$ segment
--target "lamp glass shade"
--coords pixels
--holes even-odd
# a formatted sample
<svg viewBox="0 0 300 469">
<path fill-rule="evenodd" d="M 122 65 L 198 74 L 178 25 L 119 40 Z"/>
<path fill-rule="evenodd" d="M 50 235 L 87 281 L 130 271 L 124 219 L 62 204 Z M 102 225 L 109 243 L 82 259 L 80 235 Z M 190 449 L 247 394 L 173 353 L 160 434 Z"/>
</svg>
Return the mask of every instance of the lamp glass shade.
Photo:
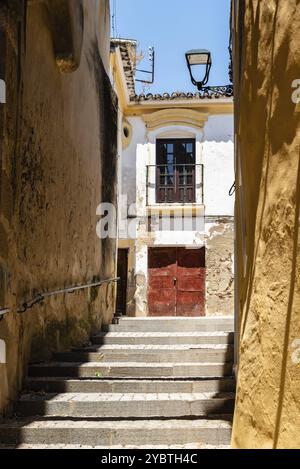
<svg viewBox="0 0 300 469">
<path fill-rule="evenodd" d="M 191 66 L 196 65 L 206 65 L 211 63 L 211 55 L 210 51 L 203 49 L 195 49 L 187 52 L 186 55 L 188 61 Z"/>
<path fill-rule="evenodd" d="M 211 54 L 209 50 L 203 49 L 194 49 L 189 51 L 185 54 L 192 82 L 195 85 L 200 89 L 208 82 L 210 70 L 212 65 Z"/>
</svg>

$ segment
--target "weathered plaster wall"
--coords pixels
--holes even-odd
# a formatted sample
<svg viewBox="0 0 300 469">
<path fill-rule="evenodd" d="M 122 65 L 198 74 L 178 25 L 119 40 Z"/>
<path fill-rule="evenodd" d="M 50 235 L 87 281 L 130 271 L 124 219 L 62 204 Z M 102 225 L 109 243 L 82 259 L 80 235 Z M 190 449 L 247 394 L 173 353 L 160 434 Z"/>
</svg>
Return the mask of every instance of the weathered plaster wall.
<svg viewBox="0 0 300 469">
<path fill-rule="evenodd" d="M 233 142 L 206 142 L 203 143 L 203 162 L 205 170 L 204 173 L 204 194 L 205 212 L 207 216 L 219 216 L 221 215 L 234 216 L 234 196 L 229 196 L 229 191 L 234 181 L 234 164 L 233 159 L 234 149 Z"/>
<path fill-rule="evenodd" d="M 209 116 L 203 128 L 196 129 L 192 127 L 182 126 L 171 126 L 148 132 L 142 117 L 128 117 L 127 119 L 132 126 L 133 134 L 129 146 L 122 153 L 122 193 L 127 194 L 129 203 L 137 203 L 137 207 L 145 211 L 146 203 L 145 191 L 146 165 L 156 165 L 156 154 L 155 143 L 157 138 L 188 137 L 196 139 L 196 163 L 205 165 L 204 178 L 204 185 L 205 189 L 204 198 L 207 215 L 225 215 L 234 216 L 234 197 L 229 197 L 228 192 L 234 181 L 233 142 L 233 114 L 213 115 Z M 149 203 L 154 197 L 153 191 L 149 190 Z M 197 190 L 197 201 L 200 201 L 200 191 Z"/>
<path fill-rule="evenodd" d="M 300 15 L 299 0 L 271 0 L 267 2 L 255 0 L 233 1 L 235 13 L 235 74 L 237 197 L 236 211 L 237 217 L 237 282 L 239 322 L 239 362 L 237 396 L 232 445 L 236 448 L 300 448 L 300 401 L 299 397 L 300 379 L 299 347 L 300 331 L 299 211 L 300 195 L 300 119 L 299 106 L 292 101 L 292 82 L 300 77 Z"/>
<path fill-rule="evenodd" d="M 128 202 L 128 206 L 136 203 L 136 167 L 137 163 L 136 159 L 137 151 L 137 145 L 145 142 L 146 135 L 146 131 L 145 124 L 141 117 L 128 117 L 127 119 L 134 129 L 133 133 L 132 138 L 128 147 L 123 150 L 121 158 L 122 162 L 122 174 L 121 185 L 120 189 L 122 194 L 127 195 Z"/>
<path fill-rule="evenodd" d="M 206 238 L 205 242 L 206 252 L 206 313 L 208 316 L 213 315 L 224 315 L 228 316 L 234 314 L 234 223 L 233 218 L 212 217 L 207 219 L 206 228 Z"/>
<path fill-rule="evenodd" d="M 108 52 L 99 41 L 99 31 L 107 31 L 109 1 L 83 0 L 82 17 L 71 9 L 80 6 L 80 2 L 66 2 L 62 1 L 54 4 L 67 6 L 70 16 L 62 17 L 60 10 L 53 10 L 54 2 L 29 1 L 26 18 L 20 1 L 2 3 L 0 10 L 0 23 L 1 47 L 0 72 L 7 85 L 7 104 L 0 107 L 1 153 L 0 273 L 0 306 L 8 306 L 15 311 L 24 301 L 29 300 L 38 292 L 115 276 L 115 241 L 98 240 L 96 233 L 96 207 L 102 201 L 114 201 L 116 172 L 116 102 L 103 63 L 108 63 Z M 111 285 L 66 296 L 56 297 L 22 315 L 10 312 L 0 323 L 0 339 L 6 342 L 7 364 L 0 364 L 0 412 L 7 408 L 20 388 L 28 360 L 42 360 L 50 355 L 53 350 L 60 350 L 87 340 L 91 331 L 110 321 L 114 307 L 114 286 Z M 56 26 L 69 28 L 68 20 L 79 18 L 68 54 L 68 40 L 63 45 L 64 59 L 57 55 L 64 32 L 55 40 L 53 36 Z M 74 47 L 79 61 L 76 68 L 72 61 L 72 73 L 63 73 L 61 65 L 66 68 Z"/>
<path fill-rule="evenodd" d="M 148 222 L 144 221 L 137 224 L 135 246 L 130 242 L 123 241 L 121 245 L 130 248 L 130 254 L 135 257 L 134 276 L 129 272 L 128 296 L 131 314 L 135 303 L 135 315 L 146 316 L 148 311 L 147 297 L 148 293 L 148 248 L 154 246 L 182 246 L 191 247 L 207 245 L 206 259 L 207 263 L 206 293 L 207 297 L 206 315 L 233 315 L 233 251 L 233 229 L 234 197 L 229 197 L 228 192 L 234 180 L 233 147 L 233 114 L 210 115 L 199 110 L 199 127 L 184 125 L 170 125 L 166 118 L 165 124 L 153 129 L 146 128 L 143 116 L 127 117 L 132 127 L 132 138 L 129 145 L 122 151 L 122 193 L 127 195 L 130 203 L 136 202 L 136 212 L 140 222 L 150 215 L 149 206 L 153 208 L 157 206 L 155 199 L 155 173 L 154 168 L 148 170 L 149 183 L 148 200 L 146 191 L 147 165 L 156 165 L 156 138 L 196 138 L 196 164 L 204 164 L 204 206 L 202 204 L 201 170 L 196 168 L 196 201 L 199 206 L 197 227 L 188 224 L 188 220 L 192 220 L 185 207 L 181 214 L 185 214 L 187 223 L 185 229 L 179 228 L 172 230 L 166 228 L 149 232 Z M 180 123 L 181 110 L 177 109 L 177 119 Z M 173 208 L 170 204 L 169 209 L 171 214 Z M 152 115 L 145 115 L 148 120 Z M 167 214 L 166 206 L 163 213 Z M 181 216 L 178 208 L 177 215 Z M 203 128 L 200 124 L 203 119 Z"/>
<path fill-rule="evenodd" d="M 232 112 L 227 114 L 213 114 L 213 113 L 209 115 L 204 127 L 204 141 L 211 142 L 233 142 L 234 134 L 234 123 L 233 116 Z"/>
<path fill-rule="evenodd" d="M 109 1 L 105 0 L 91 0 L 96 3 L 91 7 L 94 8 L 94 19 L 95 25 L 94 25 L 97 37 L 97 41 L 102 62 L 106 72 L 109 77 L 110 75 L 110 53 L 109 55 L 110 47 L 110 6 Z M 85 0 L 86 8 L 92 8 L 88 6 L 88 2 Z"/>
</svg>

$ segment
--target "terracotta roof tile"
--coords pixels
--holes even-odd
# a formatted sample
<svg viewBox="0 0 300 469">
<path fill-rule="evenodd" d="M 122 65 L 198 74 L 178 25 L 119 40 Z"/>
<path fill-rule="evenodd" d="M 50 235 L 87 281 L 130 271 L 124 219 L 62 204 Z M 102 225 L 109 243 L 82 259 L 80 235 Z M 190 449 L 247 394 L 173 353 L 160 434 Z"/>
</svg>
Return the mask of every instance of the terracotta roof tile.
<svg viewBox="0 0 300 469">
<path fill-rule="evenodd" d="M 190 100 L 218 99 L 225 98 L 232 98 L 233 94 L 229 88 L 225 94 L 220 94 L 216 92 L 212 91 L 206 91 L 193 93 L 191 92 L 178 92 L 158 94 L 152 94 L 152 93 L 136 95 L 132 97 L 132 101 L 140 102 L 147 101 L 168 101 L 181 99 Z"/>
<path fill-rule="evenodd" d="M 136 94 L 135 91 L 135 63 L 134 58 L 136 54 L 137 41 L 125 39 L 111 39 L 111 48 L 119 47 L 123 65 L 124 73 L 125 74 L 127 87 L 130 99 L 134 98 Z"/>
</svg>

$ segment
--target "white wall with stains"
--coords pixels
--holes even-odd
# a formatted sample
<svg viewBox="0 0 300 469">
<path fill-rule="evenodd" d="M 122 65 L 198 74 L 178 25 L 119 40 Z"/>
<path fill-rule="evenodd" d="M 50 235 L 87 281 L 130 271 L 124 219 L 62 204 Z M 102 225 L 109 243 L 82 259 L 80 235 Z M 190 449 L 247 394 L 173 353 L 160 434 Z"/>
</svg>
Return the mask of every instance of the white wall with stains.
<svg viewBox="0 0 300 469">
<path fill-rule="evenodd" d="M 203 127 L 199 127 L 174 125 L 148 131 L 142 117 L 126 117 L 133 129 L 131 142 L 123 152 L 121 157 L 122 177 L 122 193 L 128 196 L 128 205 L 135 203 L 138 218 L 137 235 L 135 242 L 135 269 L 136 287 L 134 296 L 137 316 L 147 316 L 148 248 L 152 246 L 183 246 L 187 247 L 206 246 L 207 251 L 207 279 L 206 283 L 207 295 L 206 314 L 233 314 L 233 231 L 234 197 L 229 197 L 229 190 L 235 179 L 234 170 L 233 114 L 209 115 Z M 187 225 L 192 221 L 191 210 L 197 206 L 199 220 L 197 227 L 187 226 L 182 230 L 178 224 L 176 229 L 168 229 L 167 225 L 162 229 L 149 230 L 148 216 L 152 214 L 151 209 L 164 207 L 164 215 L 169 215 L 177 206 L 176 215 L 180 215 L 179 204 L 162 205 L 155 203 L 155 172 L 149 174 L 150 186 L 147 199 L 147 165 L 156 165 L 156 138 L 196 138 L 196 164 L 204 164 L 204 204 L 202 204 L 201 174 L 197 174 L 196 185 L 196 203 L 181 209 L 185 215 L 190 208 L 190 214 L 186 220 Z M 154 221 L 156 213 L 154 209 Z"/>
<path fill-rule="evenodd" d="M 228 196 L 228 192 L 234 181 L 233 136 L 233 114 L 209 116 L 202 130 L 191 127 L 176 126 L 161 128 L 148 133 L 142 117 L 131 117 L 127 118 L 133 129 L 133 135 L 130 144 L 122 153 L 122 182 L 121 189 L 122 193 L 127 195 L 129 205 L 136 202 L 138 208 L 146 209 L 146 165 L 155 165 L 156 159 L 156 152 L 155 143 L 157 138 L 176 138 L 187 137 L 196 139 L 196 164 L 204 164 L 204 201 L 207 215 L 224 215 L 233 216 L 234 210 L 234 198 Z M 149 204 L 154 205 L 154 191 L 149 190 Z M 197 204 L 201 201 L 200 189 L 197 193 Z"/>
</svg>

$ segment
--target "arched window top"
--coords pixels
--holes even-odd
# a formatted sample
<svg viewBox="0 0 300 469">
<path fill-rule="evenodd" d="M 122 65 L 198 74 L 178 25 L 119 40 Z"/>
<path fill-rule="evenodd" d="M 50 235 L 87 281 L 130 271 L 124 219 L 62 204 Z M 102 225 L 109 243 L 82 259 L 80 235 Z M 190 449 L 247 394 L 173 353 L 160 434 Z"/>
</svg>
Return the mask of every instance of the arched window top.
<svg viewBox="0 0 300 469">
<path fill-rule="evenodd" d="M 191 127 L 198 130 L 202 129 L 204 125 L 208 118 L 208 114 L 194 110 L 182 108 L 176 108 L 174 109 L 165 109 L 154 112 L 150 114 L 145 114 L 143 117 L 148 131 L 150 131 L 165 127 L 175 126 L 184 127 Z"/>
</svg>

